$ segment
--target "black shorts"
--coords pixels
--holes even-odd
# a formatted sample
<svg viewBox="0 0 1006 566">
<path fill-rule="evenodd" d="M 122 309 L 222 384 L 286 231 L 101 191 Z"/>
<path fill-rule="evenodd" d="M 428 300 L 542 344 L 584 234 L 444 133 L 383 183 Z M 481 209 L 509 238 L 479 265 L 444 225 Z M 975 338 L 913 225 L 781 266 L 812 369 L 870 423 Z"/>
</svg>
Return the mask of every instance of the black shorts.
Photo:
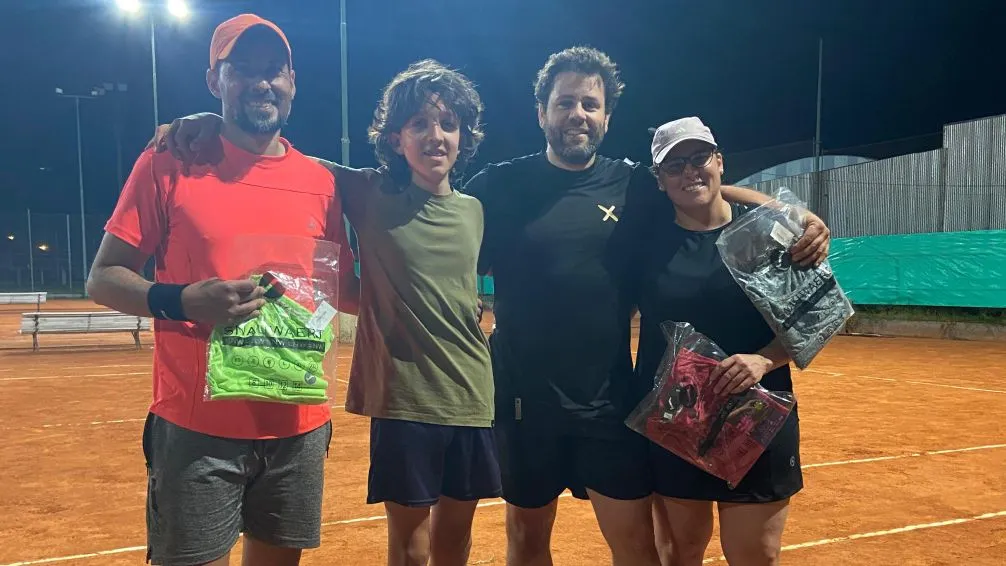
<svg viewBox="0 0 1006 566">
<path fill-rule="evenodd" d="M 524 508 L 540 508 L 554 500 L 568 488 L 576 498 L 587 499 L 587 488 L 609 498 L 622 500 L 635 500 L 651 496 L 652 485 L 648 454 L 648 440 L 629 429 L 622 423 L 612 423 L 610 434 L 593 436 L 565 431 L 543 423 L 526 420 L 508 420 L 496 422 L 496 431 L 503 488 L 503 498 L 510 504 Z"/>
<path fill-rule="evenodd" d="M 803 487 L 799 448 L 799 416 L 794 410 L 767 448 L 736 488 L 730 489 L 727 482 L 709 474 L 656 444 L 650 443 L 655 492 L 662 496 L 680 499 L 736 503 L 767 503 L 785 500 L 799 492 Z"/>
<path fill-rule="evenodd" d="M 367 502 L 371 504 L 389 502 L 410 507 L 427 507 L 436 504 L 442 495 L 462 502 L 501 496 L 500 476 L 493 429 L 472 427 L 438 425 L 399 420 L 373 418 L 371 422 L 370 449 L 370 465 Z"/>
</svg>

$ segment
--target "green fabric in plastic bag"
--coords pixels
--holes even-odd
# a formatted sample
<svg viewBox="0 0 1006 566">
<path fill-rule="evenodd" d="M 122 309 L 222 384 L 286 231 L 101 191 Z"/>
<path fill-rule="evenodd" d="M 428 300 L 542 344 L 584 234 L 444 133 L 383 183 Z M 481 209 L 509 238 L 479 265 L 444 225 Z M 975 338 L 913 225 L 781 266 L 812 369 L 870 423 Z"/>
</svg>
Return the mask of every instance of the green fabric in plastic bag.
<svg viewBox="0 0 1006 566">
<path fill-rule="evenodd" d="M 326 324 L 320 333 L 307 327 L 312 312 L 285 296 L 267 302 L 261 310 L 260 316 L 235 327 L 216 327 L 212 333 L 209 342 L 208 370 L 206 380 L 209 400 L 246 400 L 300 404 L 322 404 L 328 401 L 328 383 L 324 378 L 323 362 L 334 342 L 335 334 L 330 324 Z"/>
</svg>

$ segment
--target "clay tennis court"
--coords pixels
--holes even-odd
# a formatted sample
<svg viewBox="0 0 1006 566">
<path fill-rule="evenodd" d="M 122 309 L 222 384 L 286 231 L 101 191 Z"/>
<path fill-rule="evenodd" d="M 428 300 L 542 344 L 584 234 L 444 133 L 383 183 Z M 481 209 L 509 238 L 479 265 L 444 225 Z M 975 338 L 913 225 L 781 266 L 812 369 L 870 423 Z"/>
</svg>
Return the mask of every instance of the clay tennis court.
<svg viewBox="0 0 1006 566">
<path fill-rule="evenodd" d="M 839 337 L 809 370 L 796 375 L 806 488 L 794 501 L 784 541 L 783 563 L 815 565 L 1002 565 L 1006 556 L 1006 353 L 1003 344 L 905 339 Z M 1 307 L 0 314 L 0 456 L 3 466 L 0 496 L 0 565 L 70 564 L 111 566 L 144 564 L 144 506 L 145 472 L 139 443 L 150 392 L 151 334 L 144 334 L 144 349 L 134 350 L 131 335 L 41 336 L 42 351 L 31 352 L 31 337 L 17 335 L 20 307 Z M 384 509 L 365 504 L 368 457 L 368 421 L 341 410 L 352 349 L 342 345 L 331 455 L 327 465 L 322 548 L 305 554 L 305 565 L 383 565 L 386 559 Z M 562 498 L 552 546 L 556 565 L 603 565 L 611 562 L 588 503 Z M 498 501 L 486 501 L 476 514 L 471 564 L 505 564 L 504 506 Z M 45 304 L 44 310 L 94 309 L 80 300 Z M 715 537 L 707 554 L 707 563 L 724 563 Z"/>
</svg>

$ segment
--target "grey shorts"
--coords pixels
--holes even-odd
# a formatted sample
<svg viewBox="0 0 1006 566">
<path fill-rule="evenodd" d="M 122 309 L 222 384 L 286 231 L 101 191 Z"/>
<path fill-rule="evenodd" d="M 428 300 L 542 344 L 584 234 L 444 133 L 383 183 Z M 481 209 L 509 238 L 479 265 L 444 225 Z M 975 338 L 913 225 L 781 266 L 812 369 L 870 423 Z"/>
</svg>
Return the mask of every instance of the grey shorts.
<svg viewBox="0 0 1006 566">
<path fill-rule="evenodd" d="M 187 430 L 152 414 L 147 417 L 143 435 L 143 449 L 148 471 L 147 501 L 148 563 L 166 566 L 191 566 L 216 560 L 229 552 L 243 532 L 257 540 L 279 547 L 302 549 L 315 548 L 320 545 L 321 508 L 324 478 L 324 464 L 331 438 L 331 422 L 308 433 L 289 438 L 264 440 L 244 440 L 215 437 Z"/>
</svg>

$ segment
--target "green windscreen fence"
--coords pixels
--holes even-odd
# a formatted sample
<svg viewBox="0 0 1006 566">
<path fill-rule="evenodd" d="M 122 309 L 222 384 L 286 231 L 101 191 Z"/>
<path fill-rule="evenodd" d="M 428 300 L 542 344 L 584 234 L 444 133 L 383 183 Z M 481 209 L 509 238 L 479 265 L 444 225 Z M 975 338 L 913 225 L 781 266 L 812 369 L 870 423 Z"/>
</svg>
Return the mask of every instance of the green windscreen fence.
<svg viewBox="0 0 1006 566">
<path fill-rule="evenodd" d="M 857 237 L 833 240 L 829 258 L 839 284 L 853 303 L 867 305 L 903 305 L 957 307 L 1006 308 L 1006 230 Z"/>
<path fill-rule="evenodd" d="M 853 303 L 864 305 L 901 305 L 951 307 L 1006 308 L 1006 231 L 973 231 L 969 232 L 936 233 L 842 238 L 833 240 L 829 259 L 841 286 Z M 494 295 L 494 288 L 492 276 L 478 277 L 480 295 Z"/>
</svg>

